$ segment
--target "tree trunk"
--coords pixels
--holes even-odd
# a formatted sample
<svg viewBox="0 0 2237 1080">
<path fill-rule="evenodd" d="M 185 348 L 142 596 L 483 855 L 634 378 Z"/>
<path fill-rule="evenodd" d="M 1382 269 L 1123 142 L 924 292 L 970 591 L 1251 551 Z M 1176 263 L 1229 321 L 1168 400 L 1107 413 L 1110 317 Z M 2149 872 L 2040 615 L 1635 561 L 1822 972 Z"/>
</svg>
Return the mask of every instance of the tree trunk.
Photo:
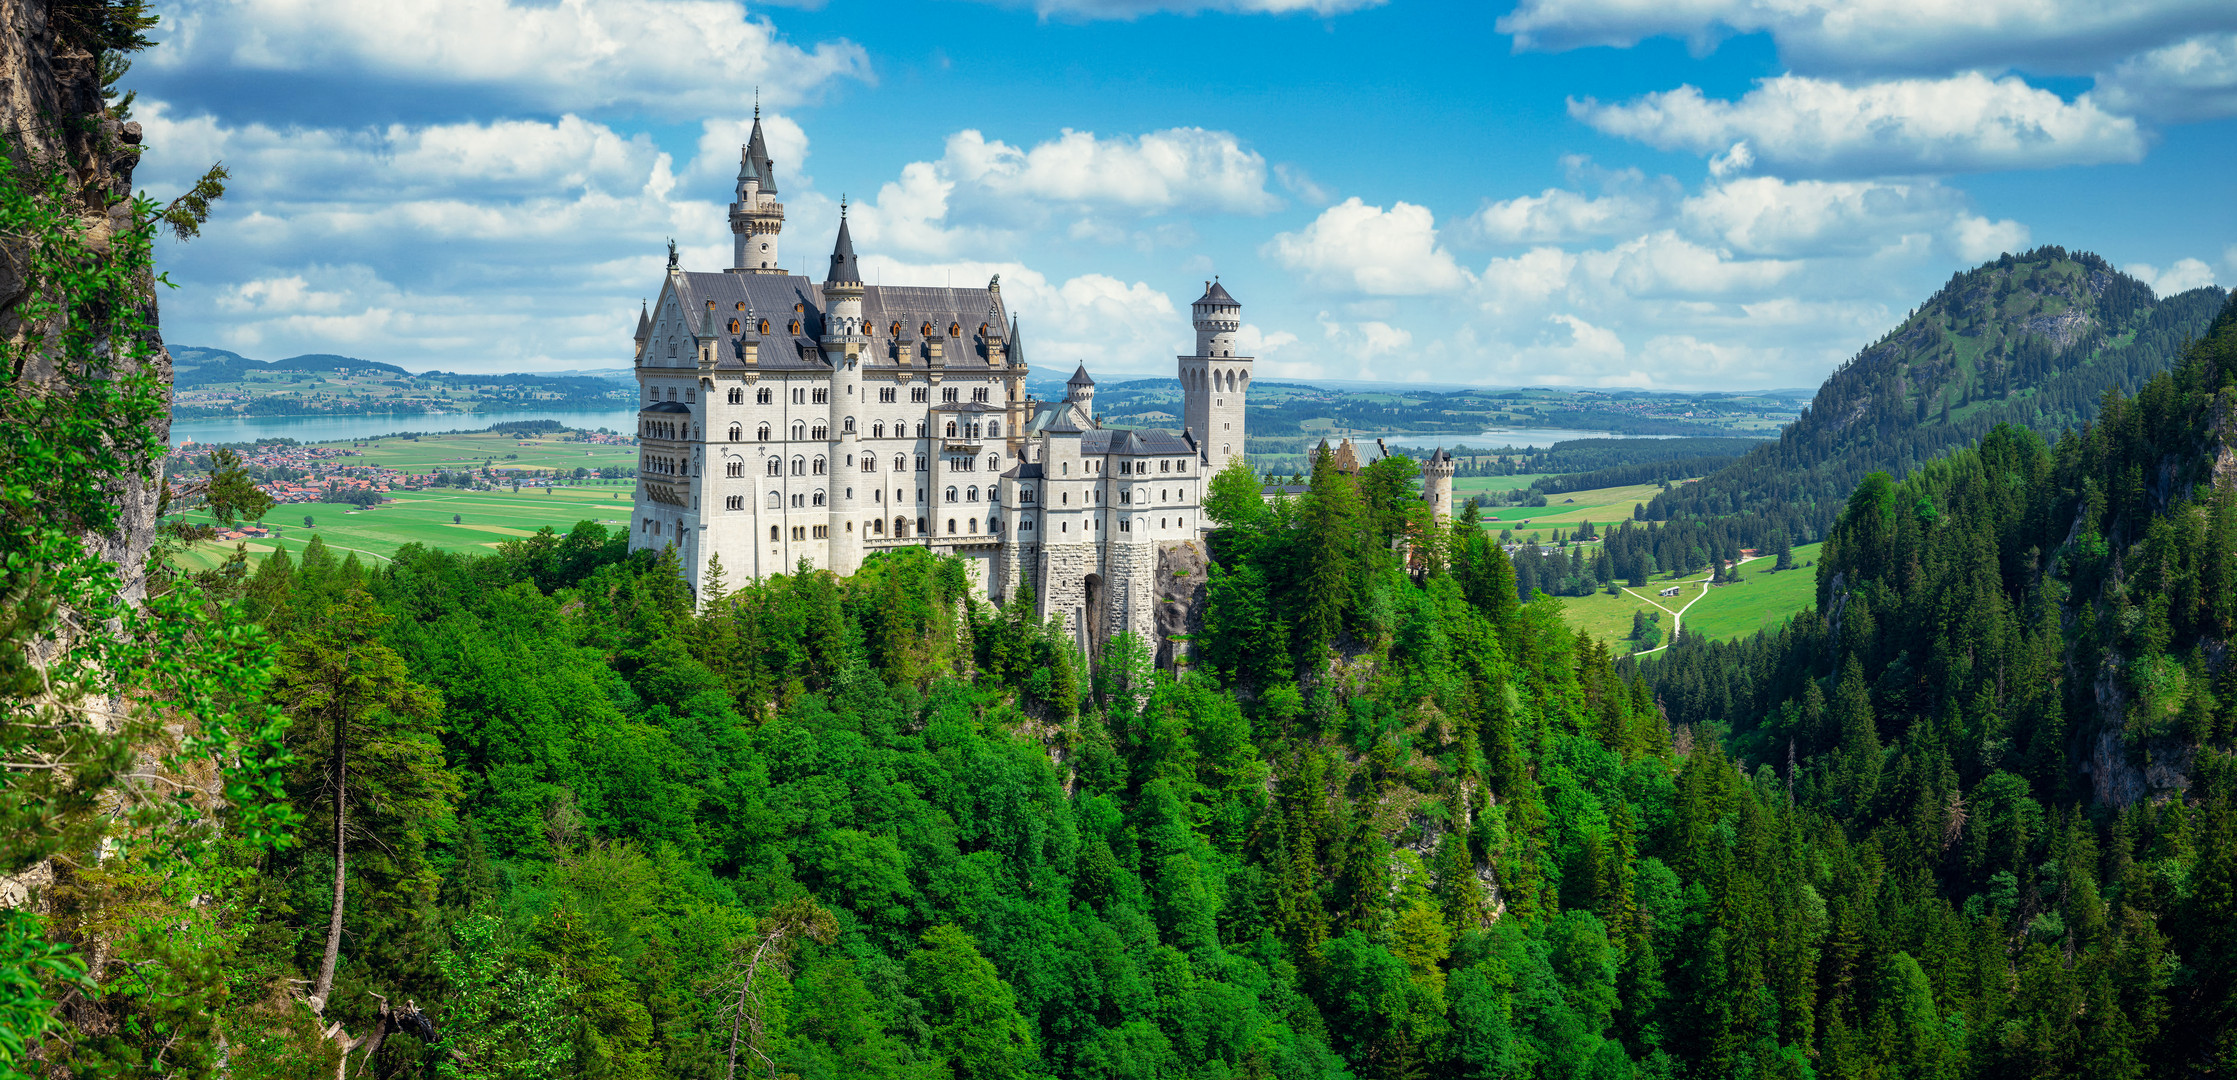
<svg viewBox="0 0 2237 1080">
<path fill-rule="evenodd" d="M 339 709 L 334 724 L 329 771 L 332 791 L 334 867 L 330 921 L 319 973 L 310 998 L 314 1012 L 322 1012 L 332 989 L 343 927 L 346 880 L 346 721 Z"/>
</svg>

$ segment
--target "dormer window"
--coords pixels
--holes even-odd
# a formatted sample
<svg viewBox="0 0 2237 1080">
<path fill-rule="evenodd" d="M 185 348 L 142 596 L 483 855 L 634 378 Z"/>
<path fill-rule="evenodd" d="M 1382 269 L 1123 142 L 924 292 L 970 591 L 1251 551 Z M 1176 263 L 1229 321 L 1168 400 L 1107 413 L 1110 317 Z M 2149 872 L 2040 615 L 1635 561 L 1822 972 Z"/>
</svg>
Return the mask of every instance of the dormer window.
<svg viewBox="0 0 2237 1080">
<path fill-rule="evenodd" d="M 790 320 L 788 327 L 788 334 L 797 335 L 801 333 L 801 324 L 799 319 Z"/>
<path fill-rule="evenodd" d="M 735 302 L 734 309 L 736 311 L 743 311 L 746 309 L 746 305 L 743 301 Z"/>
<path fill-rule="evenodd" d="M 960 325 L 952 322 L 948 331 L 949 337 L 956 337 L 960 336 Z"/>
<path fill-rule="evenodd" d="M 804 313 L 804 306 L 802 303 L 796 302 L 793 309 L 795 313 Z"/>
<path fill-rule="evenodd" d="M 920 325 L 920 336 L 927 337 L 931 336 L 932 330 L 932 326 L 928 321 Z"/>
<path fill-rule="evenodd" d="M 889 332 L 889 336 L 900 337 L 902 330 L 901 324 L 897 321 L 890 323 Z"/>
<path fill-rule="evenodd" d="M 734 335 L 740 333 L 742 329 L 742 325 L 740 320 L 733 318 L 728 325 L 728 332 Z"/>
<path fill-rule="evenodd" d="M 764 336 L 768 335 L 770 328 L 769 320 L 762 318 L 758 324 L 758 333 Z"/>
</svg>

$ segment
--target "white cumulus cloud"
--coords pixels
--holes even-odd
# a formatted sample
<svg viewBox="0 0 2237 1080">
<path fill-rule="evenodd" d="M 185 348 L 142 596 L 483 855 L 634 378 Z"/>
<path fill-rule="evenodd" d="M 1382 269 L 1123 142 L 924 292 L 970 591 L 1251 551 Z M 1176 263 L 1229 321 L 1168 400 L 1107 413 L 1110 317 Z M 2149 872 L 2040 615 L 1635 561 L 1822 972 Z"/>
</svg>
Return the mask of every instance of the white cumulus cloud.
<svg viewBox="0 0 2237 1080">
<path fill-rule="evenodd" d="M 1025 150 L 967 129 L 948 138 L 944 165 L 959 180 L 981 186 L 994 195 L 1066 203 L 1103 205 L 1151 212 L 1183 209 L 1262 214 L 1280 204 L 1265 188 L 1268 168 L 1262 156 L 1241 146 L 1234 134 L 1197 128 L 1177 128 L 1134 137 L 1099 138 L 1092 133 L 1066 129 L 1059 137 Z"/>
<path fill-rule="evenodd" d="M 1304 14 L 1326 17 L 1364 8 L 1379 6 L 1388 0 L 993 0 L 1003 6 L 1029 7 L 1042 17 L 1072 20 L 1131 20 L 1157 14 L 1196 14 L 1205 13 L 1285 15 Z"/>
<path fill-rule="evenodd" d="M 1766 79 L 1737 101 L 1712 100 L 1690 85 L 1610 105 L 1589 99 L 1570 101 L 1571 115 L 1605 133 L 1664 149 L 1716 154 L 1744 139 L 1758 165 L 1774 173 L 1865 176 L 2043 167 L 2140 160 L 2146 141 L 2134 119 L 2106 112 L 2087 94 L 2071 102 L 2012 77 L 1993 79 L 1976 71 L 1943 78 L 1899 79 L 1855 85 L 1792 75 Z"/>
<path fill-rule="evenodd" d="M 2237 32 L 2196 36 L 2125 59 L 2097 78 L 2096 96 L 2110 108 L 2167 121 L 2191 121 L 2237 115 Z"/>
<path fill-rule="evenodd" d="M 1378 296 L 1403 296 L 1453 292 L 1467 285 L 1471 277 L 1438 242 L 1433 213 L 1426 207 L 1397 201 L 1388 211 L 1353 197 L 1324 211 L 1302 231 L 1278 233 L 1263 249 L 1261 253 L 1326 288 Z"/>
<path fill-rule="evenodd" d="M 2130 54 L 2193 33 L 2237 28 L 2237 16 L 2225 0 L 1712 0 L 1523 0 L 1496 24 L 1501 32 L 1514 35 L 1517 50 L 1558 50 L 1597 45 L 1628 47 L 1651 37 L 1681 38 L 1703 53 L 1728 36 L 1763 32 L 1774 38 L 1782 61 L 1806 72 L 1940 73 L 1964 68 L 2022 66 L 2045 72 L 2085 74 Z"/>
<path fill-rule="evenodd" d="M 1550 188 L 1534 196 L 1522 196 L 1492 203 L 1474 215 L 1470 222 L 1486 240 L 1503 243 L 1535 243 L 1564 242 L 1637 230 L 1651 220 L 1659 208 L 1652 200 L 1626 194 L 1614 194 L 1592 197 L 1570 190 Z"/>
<path fill-rule="evenodd" d="M 2175 261 L 2163 269 L 2149 264 L 2135 263 L 2124 266 L 2124 271 L 2150 285 L 2156 294 L 2163 297 L 2216 284 L 2216 276 L 2212 267 L 2201 259 L 2187 257 Z"/>
<path fill-rule="evenodd" d="M 465 87 L 558 112 L 633 107 L 669 114 L 717 110 L 746 113 L 757 85 L 774 102 L 800 101 L 834 79 L 870 79 L 869 57 L 859 45 L 839 39 L 803 48 L 783 40 L 770 21 L 749 16 L 743 4 L 727 0 L 354 0 L 180 0 L 163 13 L 164 42 L 143 61 L 158 72 L 255 71 L 334 77 L 361 77 L 434 87 Z"/>
</svg>

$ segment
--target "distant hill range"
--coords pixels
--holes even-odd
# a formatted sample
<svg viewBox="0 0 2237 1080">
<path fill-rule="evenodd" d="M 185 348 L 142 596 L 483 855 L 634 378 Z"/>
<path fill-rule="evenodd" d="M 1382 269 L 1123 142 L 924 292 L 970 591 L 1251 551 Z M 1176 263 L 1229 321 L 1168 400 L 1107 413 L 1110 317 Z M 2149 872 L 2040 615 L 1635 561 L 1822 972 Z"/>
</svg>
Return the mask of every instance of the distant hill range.
<svg viewBox="0 0 2237 1080">
<path fill-rule="evenodd" d="M 2163 298 L 2094 254 L 2044 247 L 1959 273 L 1891 333 L 1858 354 L 1826 380 L 1809 408 L 1772 440 L 1704 479 L 1661 494 L 1646 509 L 1650 520 L 1729 518 L 1743 543 L 1762 545 L 1783 529 L 1796 544 L 1823 537 L 1858 481 L 1875 471 L 1901 475 L 1953 448 L 1970 444 L 2001 422 L 2029 427 L 2049 438 L 2092 421 L 2107 390 L 2132 393 L 2143 381 L 2176 365 L 2188 343 L 2204 334 L 2224 301 L 2224 290 L 2210 286 Z"/>
<path fill-rule="evenodd" d="M 174 365 L 174 386 L 189 386 L 229 382 L 241 373 L 291 371 L 330 372 L 340 367 L 355 371 L 372 370 L 408 377 L 412 373 L 396 365 L 332 354 L 306 354 L 268 362 L 251 359 L 227 350 L 192 346 L 172 346 L 170 350 Z"/>
</svg>

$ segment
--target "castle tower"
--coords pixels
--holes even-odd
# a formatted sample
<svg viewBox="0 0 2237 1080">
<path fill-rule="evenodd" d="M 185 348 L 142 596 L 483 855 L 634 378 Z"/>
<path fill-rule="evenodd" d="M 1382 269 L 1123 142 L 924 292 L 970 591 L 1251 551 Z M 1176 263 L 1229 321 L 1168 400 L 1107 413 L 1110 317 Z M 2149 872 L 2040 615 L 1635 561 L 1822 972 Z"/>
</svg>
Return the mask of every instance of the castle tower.
<svg viewBox="0 0 2237 1080">
<path fill-rule="evenodd" d="M 1450 520 L 1453 515 L 1453 479 L 1456 469 L 1455 459 L 1440 446 L 1419 466 L 1423 481 L 1424 497 L 1439 520 Z"/>
<path fill-rule="evenodd" d="M 1093 402 L 1095 390 L 1093 381 L 1086 370 L 1083 361 L 1067 383 L 1066 402 L 1076 405 L 1081 413 L 1092 421 L 1094 415 Z"/>
<path fill-rule="evenodd" d="M 868 505 L 868 489 L 848 486 L 862 475 L 854 470 L 857 454 L 867 452 L 859 444 L 860 433 L 854 430 L 853 411 L 861 406 L 861 365 L 869 343 L 863 328 L 864 289 L 842 199 L 842 217 L 823 290 L 826 311 L 820 345 L 831 374 L 829 428 L 835 441 L 830 460 L 844 465 L 835 470 L 829 504 L 830 568 L 841 575 L 855 572 L 862 562 L 863 538 L 856 531 L 857 505 Z"/>
<path fill-rule="evenodd" d="M 777 190 L 773 174 L 773 164 L 768 155 L 757 103 L 748 144 L 742 148 L 740 169 L 735 188 L 736 200 L 729 207 L 730 228 L 734 235 L 734 264 L 731 273 L 784 274 L 779 264 L 778 241 L 783 224 L 784 208 L 775 198 Z"/>
<path fill-rule="evenodd" d="M 1202 449 L 1207 471 L 1216 473 L 1232 459 L 1245 455 L 1245 398 L 1251 377 L 1253 358 L 1234 355 L 1235 338 L 1240 328 L 1240 305 L 1216 279 L 1206 284 L 1206 293 L 1191 306 L 1196 335 L 1196 355 L 1179 357 L 1179 373 L 1184 391 L 1186 428 Z"/>
</svg>

